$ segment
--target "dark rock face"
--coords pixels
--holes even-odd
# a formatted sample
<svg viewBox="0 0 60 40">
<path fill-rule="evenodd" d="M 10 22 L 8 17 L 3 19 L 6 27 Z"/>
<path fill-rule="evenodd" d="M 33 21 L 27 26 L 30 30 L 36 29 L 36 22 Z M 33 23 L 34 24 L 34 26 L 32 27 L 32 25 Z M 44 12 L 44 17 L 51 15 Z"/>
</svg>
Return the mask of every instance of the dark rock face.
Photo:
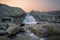
<svg viewBox="0 0 60 40">
<path fill-rule="evenodd" d="M 21 19 L 24 19 L 22 17 L 25 13 L 25 11 L 20 8 L 16 7 L 12 7 L 4 4 L 0 4 L 0 21 L 3 17 L 3 20 L 4 18 L 8 20 L 9 22 L 10 19 L 15 21 L 15 22 L 19 21 L 20 23 Z M 5 21 L 6 20 L 4 20 L 4 21 Z"/>
<path fill-rule="evenodd" d="M 10 15 L 14 16 L 21 15 L 25 13 L 24 10 L 20 9 L 22 8 L 15 7 L 11 7 L 7 5 L 3 4 L 0 4 L 0 11 L 1 13 L 0 14 L 3 14 L 9 16 Z"/>
<path fill-rule="evenodd" d="M 9 38 L 4 36 L 0 36 L 0 40 L 11 40 L 13 39 L 9 39 Z"/>
<path fill-rule="evenodd" d="M 56 10 L 58 11 L 53 11 L 45 12 L 33 11 L 30 12 L 30 14 L 34 16 L 36 19 L 36 20 L 46 22 L 51 22 L 56 23 L 60 23 L 60 10 Z"/>
<path fill-rule="evenodd" d="M 6 31 L 10 25 L 8 23 L 12 22 L 10 23 L 17 23 L 15 24 L 20 23 L 23 21 L 23 20 L 26 12 L 22 9 L 17 7 L 12 7 L 4 4 L 0 4 L 0 32 L 1 30 L 0 34 L 2 35 L 6 33 Z"/>
</svg>

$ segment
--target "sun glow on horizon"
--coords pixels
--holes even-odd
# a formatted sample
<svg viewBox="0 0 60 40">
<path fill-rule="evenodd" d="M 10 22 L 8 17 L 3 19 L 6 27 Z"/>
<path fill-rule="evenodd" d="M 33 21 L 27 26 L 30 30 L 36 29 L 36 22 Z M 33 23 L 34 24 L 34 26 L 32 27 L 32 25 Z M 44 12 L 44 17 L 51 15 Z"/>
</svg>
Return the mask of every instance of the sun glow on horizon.
<svg viewBox="0 0 60 40">
<path fill-rule="evenodd" d="M 43 11 L 56 10 L 60 10 L 60 4 L 59 0 L 58 1 L 54 0 L 0 0 L 0 3 L 6 4 L 10 6 L 19 7 L 26 11 L 27 12 L 33 10 Z"/>
</svg>

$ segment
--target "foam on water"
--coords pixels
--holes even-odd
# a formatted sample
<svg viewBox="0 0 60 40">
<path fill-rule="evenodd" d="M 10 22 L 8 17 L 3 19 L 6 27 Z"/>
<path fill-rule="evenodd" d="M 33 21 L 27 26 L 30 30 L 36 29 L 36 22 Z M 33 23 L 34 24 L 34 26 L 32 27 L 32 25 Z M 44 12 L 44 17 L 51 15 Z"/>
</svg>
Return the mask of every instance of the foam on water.
<svg viewBox="0 0 60 40">
<path fill-rule="evenodd" d="M 25 24 L 37 24 L 37 22 L 33 16 L 28 13 L 25 18 L 23 22 Z"/>
</svg>

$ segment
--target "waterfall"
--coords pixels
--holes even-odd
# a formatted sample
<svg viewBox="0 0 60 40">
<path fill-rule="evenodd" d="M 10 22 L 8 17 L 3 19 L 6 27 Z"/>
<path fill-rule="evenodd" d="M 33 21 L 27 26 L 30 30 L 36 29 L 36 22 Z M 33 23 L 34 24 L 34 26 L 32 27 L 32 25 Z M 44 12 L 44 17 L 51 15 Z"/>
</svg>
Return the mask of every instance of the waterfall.
<svg viewBox="0 0 60 40">
<path fill-rule="evenodd" d="M 23 21 L 24 24 L 37 24 L 37 22 L 35 18 L 31 15 L 28 13 Z"/>
</svg>

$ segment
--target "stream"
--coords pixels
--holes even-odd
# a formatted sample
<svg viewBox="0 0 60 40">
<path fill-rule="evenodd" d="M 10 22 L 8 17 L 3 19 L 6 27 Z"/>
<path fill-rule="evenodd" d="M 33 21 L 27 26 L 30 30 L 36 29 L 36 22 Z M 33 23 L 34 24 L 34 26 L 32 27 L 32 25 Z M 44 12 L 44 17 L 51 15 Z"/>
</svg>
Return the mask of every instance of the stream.
<svg viewBox="0 0 60 40">
<path fill-rule="evenodd" d="M 47 40 L 47 38 L 42 38 L 38 37 L 32 32 L 28 29 L 27 29 L 26 33 L 24 33 L 20 34 L 20 33 L 15 36 L 17 37 L 13 39 L 15 40 Z"/>
</svg>

